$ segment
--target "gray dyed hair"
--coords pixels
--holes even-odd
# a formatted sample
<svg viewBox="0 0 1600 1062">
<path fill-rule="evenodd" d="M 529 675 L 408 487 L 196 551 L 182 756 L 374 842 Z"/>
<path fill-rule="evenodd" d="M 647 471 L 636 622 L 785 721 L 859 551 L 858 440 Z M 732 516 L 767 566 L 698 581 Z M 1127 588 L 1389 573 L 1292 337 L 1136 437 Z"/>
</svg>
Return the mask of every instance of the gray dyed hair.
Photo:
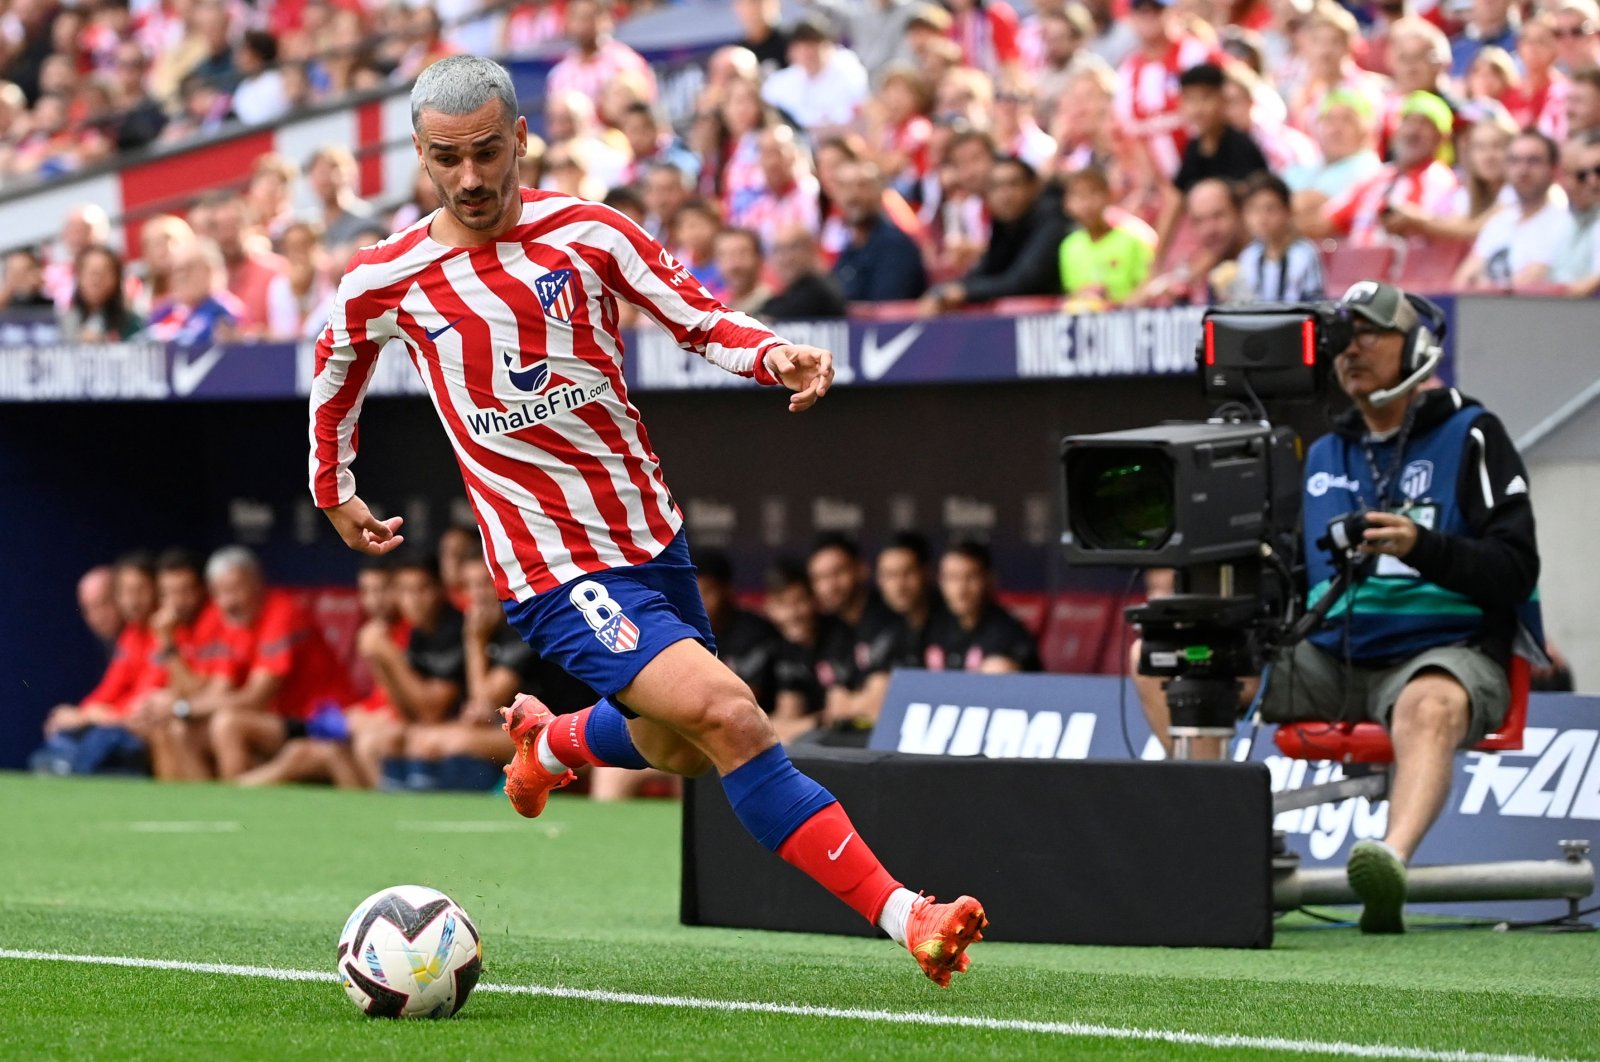
<svg viewBox="0 0 1600 1062">
<path fill-rule="evenodd" d="M 463 54 L 446 57 L 427 67 L 417 78 L 410 95 L 413 130 L 420 133 L 421 115 L 425 109 L 448 115 L 463 115 L 473 113 L 495 98 L 502 103 L 507 119 L 514 121 L 518 113 L 517 97 L 509 73 L 498 63 L 483 57 Z"/>
<path fill-rule="evenodd" d="M 207 581 L 213 580 L 225 573 L 237 569 L 243 569 L 258 575 L 261 571 L 260 562 L 252 551 L 243 546 L 233 545 L 220 548 L 213 552 L 206 563 L 205 574 Z"/>
</svg>

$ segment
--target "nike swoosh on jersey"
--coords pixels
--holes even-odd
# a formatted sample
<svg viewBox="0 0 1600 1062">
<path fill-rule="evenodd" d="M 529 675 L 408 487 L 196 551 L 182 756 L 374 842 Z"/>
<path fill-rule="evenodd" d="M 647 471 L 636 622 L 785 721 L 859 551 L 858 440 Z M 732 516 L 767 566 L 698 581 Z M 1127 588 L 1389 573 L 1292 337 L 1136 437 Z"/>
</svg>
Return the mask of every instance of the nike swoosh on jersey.
<svg viewBox="0 0 1600 1062">
<path fill-rule="evenodd" d="M 861 353 L 862 373 L 867 380 L 880 380 L 906 352 L 925 330 L 927 324 L 919 323 L 907 328 L 883 344 L 879 345 L 877 329 L 869 330 L 863 338 Z"/>
<path fill-rule="evenodd" d="M 451 321 L 437 329 L 433 329 L 425 330 L 425 335 L 428 341 L 432 342 L 461 322 L 465 318 L 460 318 Z"/>
<path fill-rule="evenodd" d="M 855 837 L 855 832 L 852 830 L 837 848 L 828 852 L 828 857 L 830 861 L 836 861 L 850 842 Z"/>
</svg>

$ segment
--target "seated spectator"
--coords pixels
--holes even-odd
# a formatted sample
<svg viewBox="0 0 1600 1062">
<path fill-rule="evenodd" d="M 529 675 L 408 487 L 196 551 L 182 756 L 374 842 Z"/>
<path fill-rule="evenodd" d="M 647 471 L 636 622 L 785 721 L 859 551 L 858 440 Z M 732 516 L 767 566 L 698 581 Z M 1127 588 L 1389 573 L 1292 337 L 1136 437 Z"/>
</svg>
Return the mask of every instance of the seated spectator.
<svg viewBox="0 0 1600 1062">
<path fill-rule="evenodd" d="M 105 659 L 108 663 L 115 650 L 115 644 L 123 625 L 122 617 L 117 608 L 114 590 L 114 568 L 109 565 L 97 565 L 81 575 L 76 588 L 76 599 L 79 612 L 86 626 L 104 650 Z"/>
<path fill-rule="evenodd" d="M 336 285 L 331 275 L 328 254 L 316 223 L 311 221 L 295 221 L 283 232 L 280 243 L 286 270 L 272 277 L 267 290 L 268 312 L 266 334 L 269 339 L 291 341 L 317 338 L 326 326 Z"/>
<path fill-rule="evenodd" d="M 1518 128 L 1534 127 L 1560 141 L 1566 138 L 1566 98 L 1569 87 L 1568 78 L 1556 65 L 1558 51 L 1555 16 L 1550 12 L 1542 11 L 1525 22 L 1519 39 L 1517 55 L 1523 69 L 1523 91 L 1520 107 L 1512 111 L 1512 119 Z"/>
<path fill-rule="evenodd" d="M 478 557 L 464 565 L 464 591 L 470 602 L 463 616 L 464 694 L 459 712 L 434 723 L 414 723 L 406 732 L 405 755 L 415 771 L 420 764 L 424 775 L 431 774 L 437 789 L 479 791 L 491 789 L 503 781 L 500 769 L 516 751 L 510 739 L 502 729 L 498 708 L 510 704 L 521 691 L 541 697 L 541 661 L 507 622 L 490 572 Z"/>
<path fill-rule="evenodd" d="M 288 262 L 271 250 L 271 242 L 257 226 L 246 199 L 231 195 L 207 197 L 212 213 L 213 236 L 222 255 L 226 270 L 226 289 L 240 304 L 241 314 L 236 323 L 239 335 L 246 338 L 258 337 L 266 332 L 270 313 L 268 292 L 274 280 L 287 272 Z"/>
<path fill-rule="evenodd" d="M 949 279 L 964 273 L 975 264 L 990 240 L 990 223 L 986 202 L 991 172 L 996 158 L 993 140 L 986 134 L 970 127 L 955 132 L 944 151 L 939 169 L 941 185 L 937 213 L 931 234 L 938 248 L 929 267 L 937 278 Z"/>
<path fill-rule="evenodd" d="M 294 190 L 299 177 L 298 165 L 277 152 L 270 152 L 258 157 L 252 165 L 250 180 L 246 188 L 244 198 L 251 215 L 274 244 L 281 239 L 288 226 L 296 220 L 293 199 Z M 431 185 L 424 173 L 419 173 L 424 183 Z"/>
<path fill-rule="evenodd" d="M 1181 91 L 1180 106 L 1189 135 L 1173 184 L 1163 189 L 1164 201 L 1158 232 L 1157 262 L 1162 261 L 1173 237 L 1183 205 L 1183 197 L 1202 180 L 1215 178 L 1237 184 L 1253 174 L 1267 169 L 1267 162 L 1250 134 L 1235 129 L 1228 123 L 1223 104 L 1224 75 L 1219 65 L 1203 63 L 1185 70 L 1179 77 Z"/>
<path fill-rule="evenodd" d="M 674 163 L 664 162 L 653 165 L 646 173 L 643 185 L 643 196 L 646 208 L 646 219 L 642 226 L 654 238 L 662 242 L 669 242 L 672 223 L 677 212 L 694 194 L 695 182 L 689 173 Z"/>
<path fill-rule="evenodd" d="M 1554 4 L 1538 5 L 1553 14 L 1556 26 L 1557 63 L 1560 69 L 1571 77 L 1581 70 L 1600 64 L 1600 7 L 1592 0 L 1555 0 Z"/>
<path fill-rule="evenodd" d="M 840 677 L 853 669 L 853 646 L 843 624 L 831 617 L 819 614 L 804 567 L 798 563 L 779 561 L 769 570 L 765 582 L 764 612 L 787 644 L 778 662 L 777 677 L 778 689 L 800 695 L 803 715 L 775 726 L 785 744 L 817 727 L 828 699 L 849 693 L 838 685 Z"/>
<path fill-rule="evenodd" d="M 243 547 L 226 547 L 215 552 L 206 565 L 207 586 L 220 618 L 214 642 L 197 653 L 205 682 L 193 696 L 178 696 L 172 688 L 146 702 L 150 718 L 168 717 L 172 725 L 151 728 L 151 739 L 167 745 L 161 758 L 172 764 L 173 778 L 203 778 L 211 775 L 208 759 L 214 761 L 216 777 L 235 780 L 261 762 L 272 759 L 290 738 L 302 736 L 327 713 L 334 713 L 350 699 L 347 678 L 308 611 L 286 591 L 266 589 L 257 558 Z"/>
<path fill-rule="evenodd" d="M 158 143 L 176 144 L 218 133 L 231 118 L 231 96 L 215 82 L 197 73 L 190 73 L 183 78 L 179 88 L 180 108 L 158 137 Z"/>
<path fill-rule="evenodd" d="M 1285 92 L 1291 124 L 1308 129 L 1320 109 L 1324 98 L 1328 93 L 1342 89 L 1362 94 L 1375 101 L 1382 98 L 1385 86 L 1383 78 L 1360 67 L 1355 58 L 1355 48 L 1362 43 L 1359 24 L 1348 10 L 1333 0 L 1315 0 L 1310 6 L 1305 23 L 1300 31 L 1303 72 L 1297 83 Z"/>
<path fill-rule="evenodd" d="M 768 76 L 761 90 L 761 98 L 808 131 L 850 125 L 869 92 L 868 76 L 864 66 L 852 51 L 835 43 L 832 29 L 824 19 L 809 14 L 802 18 L 789 33 L 788 66 Z"/>
<path fill-rule="evenodd" d="M 420 168 L 413 181 L 411 197 L 395 209 L 389 224 L 391 229 L 396 232 L 409 227 L 424 217 L 439 209 L 440 203 L 438 191 L 427 171 Z M 532 143 L 535 138 L 530 137 L 529 154 L 538 151 L 538 156 L 542 163 L 543 146 Z M 531 181 L 525 180 L 520 181 L 527 187 L 539 187 L 539 177 L 535 176 Z M 526 155 L 519 160 L 519 181 L 521 177 L 522 164 L 528 159 Z M 274 237 L 275 241 L 281 240 L 282 232 L 282 228 Z"/>
<path fill-rule="evenodd" d="M 806 228 L 792 227 L 779 233 L 773 256 L 773 271 L 781 289 L 757 309 L 757 316 L 767 320 L 814 320 L 845 317 L 847 307 L 842 290 L 835 278 L 823 270 L 816 237 Z"/>
<path fill-rule="evenodd" d="M 290 107 L 282 72 L 276 68 L 278 57 L 278 39 L 271 33 L 260 28 L 245 31 L 234 51 L 234 66 L 241 78 L 232 94 L 232 112 L 245 125 L 269 124 L 289 113 Z"/>
<path fill-rule="evenodd" d="M 539 187 L 543 190 L 597 202 L 603 198 L 607 185 L 603 178 L 595 175 L 591 166 L 592 155 L 588 143 L 580 141 L 562 141 L 553 144 L 546 154 L 543 165 L 544 175 Z"/>
<path fill-rule="evenodd" d="M 94 203 L 85 203 L 68 211 L 63 221 L 59 240 L 44 254 L 47 261 L 43 271 L 43 287 L 59 310 L 65 311 L 69 305 L 75 286 L 78 256 L 87 248 L 97 246 L 109 246 L 111 231 L 109 217 L 103 208 Z"/>
<path fill-rule="evenodd" d="M 1400 107 L 1401 121 L 1392 142 L 1393 160 L 1366 180 L 1352 185 L 1325 203 L 1320 215 L 1301 218 L 1302 233 L 1311 239 L 1321 239 L 1331 235 L 1348 239 L 1353 246 L 1368 247 L 1425 237 L 1411 234 L 1409 216 L 1398 211 L 1402 203 L 1425 215 L 1449 214 L 1459 182 L 1443 159 L 1455 119 L 1447 104 L 1435 94 L 1420 92 L 1408 96 Z"/>
<path fill-rule="evenodd" d="M 1127 301 L 1134 305 L 1209 305 L 1219 301 L 1218 293 L 1231 289 L 1237 270 L 1236 258 L 1245 241 L 1237 191 L 1233 185 L 1219 179 L 1208 179 L 1196 184 L 1187 197 L 1188 226 L 1194 242 L 1193 249 L 1186 258 L 1146 281 Z"/>
<path fill-rule="evenodd" d="M 1514 52 L 1517 47 L 1517 15 L 1513 10 L 1511 0 L 1476 0 L 1468 7 L 1465 27 L 1452 43 L 1452 77 L 1465 80 L 1475 59 L 1492 46 L 1504 52 Z"/>
<path fill-rule="evenodd" d="M 1415 235 L 1438 241 L 1470 242 L 1475 239 L 1490 217 L 1498 211 L 1515 204 L 1515 194 L 1507 182 L 1507 159 L 1511 143 L 1517 131 L 1503 115 L 1498 117 L 1486 117 L 1474 123 L 1466 137 L 1464 165 L 1465 178 L 1454 194 L 1448 211 L 1443 214 L 1431 214 L 1406 202 L 1392 202 L 1386 226 L 1390 232 L 1399 235 Z"/>
<path fill-rule="evenodd" d="M 398 615 L 411 627 L 408 644 L 402 651 L 387 634 L 369 625 L 358 638 L 357 651 L 400 718 L 396 726 L 384 732 L 368 734 L 369 741 L 356 743 L 355 751 L 367 774 L 378 773 L 383 788 L 431 789 L 438 783 L 433 764 L 404 757 L 404 731 L 407 724 L 437 724 L 449 720 L 459 708 L 465 689 L 465 649 L 462 614 L 448 603 L 436 560 L 419 552 L 401 558 L 394 563 L 394 591 Z"/>
<path fill-rule="evenodd" d="M 1295 229 L 1288 186 L 1277 176 L 1265 172 L 1257 174 L 1247 182 L 1242 194 L 1244 223 L 1252 242 L 1239 254 L 1237 277 L 1226 301 L 1249 302 L 1300 302 L 1322 300 L 1325 295 L 1321 255 L 1314 244 L 1298 235 Z"/>
<path fill-rule="evenodd" d="M 924 666 L 930 670 L 959 670 L 988 673 L 1041 670 L 1035 638 L 996 599 L 989 550 L 976 542 L 960 542 L 948 548 L 940 559 L 937 583 L 946 608 L 934 614 L 927 626 L 923 656 Z"/>
<path fill-rule="evenodd" d="M 750 228 L 725 228 L 717 234 L 715 246 L 715 262 L 725 286 L 725 304 L 734 310 L 754 315 L 773 297 L 773 292 L 762 280 L 764 261 L 760 239 Z"/>
<path fill-rule="evenodd" d="M 700 199 L 691 199 L 682 206 L 675 215 L 668 245 L 673 255 L 716 297 L 720 299 L 724 290 L 723 280 L 717 269 L 715 258 L 715 239 L 722 226 L 722 220 L 716 205 Z"/>
<path fill-rule="evenodd" d="M 760 133 L 777 122 L 777 118 L 761 98 L 759 85 L 753 81 L 735 80 L 728 85 L 720 109 L 722 125 L 727 133 L 720 172 L 721 204 L 727 213 L 737 213 L 765 189 L 765 180 L 760 165 Z"/>
<path fill-rule="evenodd" d="M 848 302 L 879 302 L 917 299 L 927 289 L 927 280 L 920 251 L 914 241 L 884 216 L 882 203 L 883 186 L 876 166 L 868 162 L 852 163 L 840 176 L 841 209 L 852 236 L 838 257 L 832 270 Z"/>
<path fill-rule="evenodd" d="M 1068 298 L 1068 306 L 1079 311 L 1092 311 L 1122 304 L 1145 283 L 1154 254 L 1154 237 L 1148 226 L 1126 219 L 1114 223 L 1108 214 L 1111 198 L 1109 181 L 1104 171 L 1091 165 L 1066 177 L 1065 210 L 1077 227 L 1060 243 L 1058 260 L 1061 286 Z"/>
<path fill-rule="evenodd" d="M 1600 231 L 1595 224 L 1600 218 L 1600 134 L 1590 134 L 1569 140 L 1563 147 L 1561 184 L 1567 195 L 1572 224 L 1565 238 L 1555 249 L 1549 280 L 1565 286 L 1567 294 L 1577 297 L 1590 297 L 1600 288 Z"/>
<path fill-rule="evenodd" d="M 1109 65 L 1085 46 L 1097 36 L 1092 15 L 1082 3 L 1071 2 L 1061 5 L 1059 10 L 1041 8 L 1037 14 L 1040 51 L 1035 77 L 1035 101 L 1036 115 L 1041 123 L 1048 123 L 1057 113 L 1059 100 L 1068 93 L 1075 74 L 1088 67 L 1098 67 L 1110 74 Z"/>
<path fill-rule="evenodd" d="M 165 111 L 148 86 L 147 77 L 150 61 L 141 45 L 134 40 L 124 40 L 116 46 L 111 80 L 116 118 L 108 128 L 108 134 L 119 152 L 133 151 L 155 141 L 160 135 L 168 121 Z"/>
<path fill-rule="evenodd" d="M 467 584 L 473 568 L 484 556 L 482 537 L 476 526 L 471 524 L 453 523 L 440 532 L 436 551 L 439 575 L 448 603 L 464 615 L 473 601 Z"/>
<path fill-rule="evenodd" d="M 135 309 L 147 316 L 151 307 L 172 297 L 173 286 L 173 267 L 176 251 L 195 240 L 195 234 L 187 222 L 173 215 L 158 215 L 145 222 L 139 233 L 140 252 L 137 261 L 132 264 Z"/>
<path fill-rule="evenodd" d="M 88 343 L 113 342 L 131 339 L 143 329 L 145 323 L 127 304 L 121 258 L 107 246 L 91 246 L 78 253 L 71 299 L 67 310 L 60 316 L 61 336 L 64 341 Z"/>
<path fill-rule="evenodd" d="M 40 774 L 87 774 L 105 770 L 142 773 L 145 767 L 146 748 L 133 729 L 134 700 L 155 647 L 149 624 L 157 605 L 155 576 L 151 559 L 144 554 L 130 554 L 120 559 L 113 568 L 114 599 L 121 626 L 112 660 L 98 684 L 77 704 L 57 705 L 47 716 L 44 727 L 45 745 L 30 758 L 30 769 Z"/>
<path fill-rule="evenodd" d="M 1441 28 L 1429 19 L 1416 15 L 1407 15 L 1393 21 L 1387 45 L 1387 53 L 1393 76 L 1392 84 L 1386 98 L 1380 128 L 1380 150 L 1387 154 L 1401 118 L 1401 112 L 1408 97 L 1417 92 L 1426 92 L 1438 96 L 1455 112 L 1461 110 L 1465 103 L 1455 96 L 1455 85 L 1449 74 L 1450 58 L 1450 40 Z"/>
<path fill-rule="evenodd" d="M 348 149 L 339 145 L 326 145 L 313 154 L 306 168 L 308 184 L 319 207 L 325 238 L 331 246 L 341 244 L 375 219 L 376 211 L 372 205 L 358 196 L 354 188 L 357 172 L 356 161 Z"/>
<path fill-rule="evenodd" d="M 621 213 L 642 228 L 647 218 L 647 209 L 641 195 L 630 186 L 622 185 L 608 190 L 601 201 L 605 205 Z"/>
<path fill-rule="evenodd" d="M 1068 227 L 1059 196 L 1041 192 L 1038 176 L 1028 164 L 1019 158 L 1005 157 L 992 166 L 987 201 L 991 227 L 991 238 L 977 264 L 960 280 L 934 285 L 920 302 L 923 314 L 930 315 L 969 303 L 980 303 L 1010 297 L 1061 293 L 1059 251 Z"/>
<path fill-rule="evenodd" d="M 1594 131 L 1600 131 L 1600 66 L 1590 66 L 1571 71 L 1566 107 L 1568 137 Z"/>
<path fill-rule="evenodd" d="M 646 88 L 648 101 L 654 101 L 658 92 L 655 76 L 648 63 L 632 48 L 613 37 L 614 21 L 609 9 L 595 0 L 569 0 L 566 8 L 565 33 L 573 47 L 551 68 L 546 81 L 546 97 L 555 97 L 568 92 L 577 93 L 594 100 L 599 98 L 607 82 L 624 73 L 638 77 Z"/>
<path fill-rule="evenodd" d="M 629 105 L 623 112 L 620 129 L 626 139 L 632 157 L 623 173 L 623 182 L 633 185 L 644 185 L 646 176 L 656 167 L 669 164 L 679 169 L 691 188 L 699 175 L 700 159 L 676 137 L 669 124 L 664 127 L 654 107 L 647 103 L 640 102 Z"/>
<path fill-rule="evenodd" d="M 932 133 L 932 124 L 927 116 L 932 103 L 931 89 L 917 70 L 909 65 L 895 64 L 884 71 L 876 96 L 865 105 L 863 114 L 868 138 L 881 171 L 889 178 L 889 185 L 903 194 L 912 194 L 928 171 L 929 164 L 929 143 Z"/>
<path fill-rule="evenodd" d="M 1543 134 L 1531 129 L 1519 134 L 1512 142 L 1507 160 L 1509 184 L 1518 202 L 1499 211 L 1487 221 L 1457 273 L 1455 283 L 1460 289 L 1511 291 L 1545 283 L 1557 253 L 1574 226 L 1564 193 L 1554 184 L 1560 157 L 1559 145 Z"/>
<path fill-rule="evenodd" d="M 549 144 L 543 167 L 547 175 L 554 168 L 553 159 L 558 150 L 573 158 L 598 186 L 599 191 L 585 193 L 583 197 L 598 199 L 604 189 L 623 183 L 630 155 L 627 142 L 620 132 L 609 128 L 601 120 L 594 100 L 574 90 L 549 97 L 545 102 L 546 128 Z M 540 187 L 550 187 L 548 180 Z"/>
<path fill-rule="evenodd" d="M 1011 75 L 1003 79 L 995 93 L 990 132 L 999 155 L 1017 157 L 1036 170 L 1047 166 L 1056 153 L 1058 146 L 1054 138 L 1041 128 L 1034 116 L 1034 99 L 1031 87 L 1022 75 Z"/>
<path fill-rule="evenodd" d="M 819 225 L 817 180 L 811 172 L 809 161 L 802 154 L 792 127 L 779 124 L 762 130 L 759 140 L 760 164 L 764 182 L 762 191 L 746 201 L 743 207 L 729 216 L 728 224 L 753 230 L 758 234 L 764 249 L 771 248 L 780 229 L 796 225 L 817 229 Z"/>
<path fill-rule="evenodd" d="M 1247 135 L 1254 141 L 1267 161 L 1269 172 L 1278 173 L 1296 167 L 1316 164 L 1319 160 L 1319 152 L 1315 141 L 1304 132 L 1288 124 L 1286 106 L 1276 90 L 1265 82 L 1249 67 L 1235 61 L 1225 66 L 1222 93 L 1223 110 L 1229 127 Z"/>
<path fill-rule="evenodd" d="M 1496 112 L 1502 110 L 1509 114 L 1524 110 L 1522 76 L 1513 57 L 1502 48 L 1491 46 L 1481 50 L 1473 60 L 1465 82 L 1465 99 L 1472 110 L 1482 113 Z"/>
<path fill-rule="evenodd" d="M 171 744 L 158 739 L 155 728 L 171 729 L 174 724 L 170 708 L 177 698 L 193 697 L 208 685 L 208 657 L 216 654 L 222 633 L 220 612 L 209 602 L 200 559 L 184 549 L 166 550 L 155 562 L 159 606 L 149 621 L 153 644 L 151 657 L 134 703 L 134 731 L 149 741 L 153 771 L 158 778 L 178 778 L 181 765 L 170 762 Z"/>
<path fill-rule="evenodd" d="M 900 532 L 879 552 L 874 565 L 875 586 L 883 603 L 896 620 L 869 630 L 856 641 L 855 654 L 857 690 L 831 701 L 822 723 L 837 727 L 842 720 L 857 728 L 873 725 L 879 716 L 893 669 L 921 666 L 931 626 L 946 609 L 931 572 L 931 551 L 925 538 L 917 532 Z"/>
<path fill-rule="evenodd" d="M 5 255 L 3 285 L 0 289 L 0 305 L 9 310 L 33 308 L 54 310 L 55 302 L 44 289 L 43 261 L 37 251 L 24 248 L 10 251 Z"/>
<path fill-rule="evenodd" d="M 1373 147 L 1376 142 L 1376 112 L 1370 100 L 1358 93 L 1339 90 L 1326 95 L 1315 125 L 1315 140 L 1322 157 L 1319 163 L 1292 166 L 1281 174 L 1293 193 L 1297 218 L 1319 215 L 1328 200 L 1376 173 L 1384 163 Z"/>
<path fill-rule="evenodd" d="M 826 700 L 817 735 L 806 739 L 828 744 L 865 746 L 873 721 L 858 714 L 855 701 L 863 680 L 856 646 L 874 643 L 884 632 L 896 630 L 901 621 L 886 605 L 869 578 L 867 566 L 854 539 L 835 533 L 824 533 L 814 544 L 805 565 L 817 614 L 835 621 L 827 626 L 827 642 L 818 650 L 829 663 Z M 830 639 L 841 639 L 845 649 L 832 649 Z"/>
<path fill-rule="evenodd" d="M 173 252 L 171 297 L 152 307 L 144 335 L 150 339 L 186 346 L 207 346 L 215 342 L 227 342 L 236 334 L 236 323 L 244 312 L 242 305 L 224 286 L 224 262 L 216 245 L 207 241 L 190 241 Z"/>
</svg>

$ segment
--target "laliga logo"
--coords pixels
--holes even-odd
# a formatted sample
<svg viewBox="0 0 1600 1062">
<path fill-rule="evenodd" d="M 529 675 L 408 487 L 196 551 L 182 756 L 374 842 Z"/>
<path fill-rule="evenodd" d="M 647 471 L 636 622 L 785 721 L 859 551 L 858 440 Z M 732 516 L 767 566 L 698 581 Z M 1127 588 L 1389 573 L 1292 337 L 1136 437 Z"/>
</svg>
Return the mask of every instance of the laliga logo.
<svg viewBox="0 0 1600 1062">
<path fill-rule="evenodd" d="M 541 391 L 549 383 L 550 373 L 547 360 L 542 358 L 530 366 L 518 369 L 516 366 L 520 358 L 508 350 L 501 353 L 512 385 L 521 391 L 531 393 Z"/>
<path fill-rule="evenodd" d="M 1360 488 L 1358 483 L 1342 475 L 1336 475 L 1325 472 L 1316 472 L 1306 480 L 1306 491 L 1313 497 L 1322 497 L 1331 489 L 1341 489 L 1353 492 L 1358 492 Z"/>
</svg>

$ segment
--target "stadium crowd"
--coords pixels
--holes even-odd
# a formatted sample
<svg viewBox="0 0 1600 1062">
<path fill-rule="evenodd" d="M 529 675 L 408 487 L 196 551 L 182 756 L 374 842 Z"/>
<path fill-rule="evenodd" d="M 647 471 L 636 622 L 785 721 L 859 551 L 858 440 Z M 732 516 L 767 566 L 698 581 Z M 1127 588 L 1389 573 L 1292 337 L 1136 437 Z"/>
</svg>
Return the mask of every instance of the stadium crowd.
<svg viewBox="0 0 1600 1062">
<path fill-rule="evenodd" d="M 777 0 L 732 0 L 745 41 L 714 51 L 682 129 L 667 120 L 654 70 L 612 30 L 636 5 L 559 0 L 442 9 L 315 0 L 239 6 L 216 0 L 127 5 L 115 0 L 58 8 L 43 0 L 14 0 L 0 26 L 0 168 L 14 179 L 56 174 L 150 142 L 205 136 L 232 121 L 264 122 L 359 89 L 408 80 L 435 58 L 465 48 L 515 56 L 562 41 L 522 169 L 524 183 L 608 202 L 664 241 L 709 290 L 735 307 L 771 319 L 826 318 L 874 303 L 911 303 L 924 315 L 1005 299 L 1053 300 L 1078 313 L 1111 306 L 1309 298 L 1362 278 L 1392 278 L 1414 290 L 1480 290 L 1589 296 L 1600 283 L 1600 15 L 1593 0 L 1475 0 L 1462 6 L 1293 0 L 1037 0 L 1023 17 L 1002 0 L 809 0 L 797 22 L 781 26 Z M 88 342 L 141 336 L 193 344 L 235 337 L 299 340 L 320 330 L 334 282 L 351 251 L 415 220 L 438 205 L 425 178 L 401 205 L 363 201 L 349 149 L 331 144 L 305 160 L 263 155 L 240 194 L 217 193 L 142 224 L 135 262 L 111 248 L 111 219 L 93 204 L 71 212 L 53 246 L 9 253 L 0 297 L 6 307 L 55 307 L 65 339 Z"/>
<path fill-rule="evenodd" d="M 447 530 L 435 551 L 405 550 L 362 567 L 355 590 L 361 621 L 348 640 L 328 636 L 304 596 L 268 586 L 255 555 L 238 545 L 220 549 L 204 562 L 183 550 L 131 555 L 85 574 L 79 585 L 79 609 L 111 660 L 98 684 L 77 703 L 55 707 L 31 766 L 41 773 L 149 772 L 164 780 L 220 779 L 251 785 L 317 780 L 345 787 L 404 789 L 489 789 L 514 750 L 496 711 L 521 691 L 571 703 L 574 679 L 544 666 L 507 623 L 473 528 Z M 785 740 L 864 745 L 894 667 L 1003 672 L 1040 669 L 1035 636 L 997 601 L 987 550 L 974 542 L 956 541 L 935 559 L 922 535 L 902 532 L 868 564 L 852 539 L 820 537 L 804 561 L 779 561 L 768 574 L 758 613 L 741 606 L 726 555 L 698 551 L 699 586 L 723 660 L 750 688 Z M 638 772 L 604 768 L 590 780 L 596 797 L 616 800 L 654 781 Z"/>
</svg>

